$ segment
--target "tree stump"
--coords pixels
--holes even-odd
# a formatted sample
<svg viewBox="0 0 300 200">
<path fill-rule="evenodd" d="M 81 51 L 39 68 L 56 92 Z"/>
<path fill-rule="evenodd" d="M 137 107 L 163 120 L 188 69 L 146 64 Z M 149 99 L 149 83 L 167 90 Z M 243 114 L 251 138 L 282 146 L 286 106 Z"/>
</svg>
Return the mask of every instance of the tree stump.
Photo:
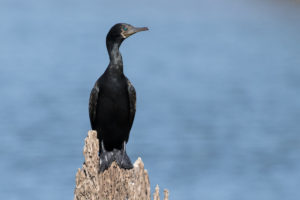
<svg viewBox="0 0 300 200">
<path fill-rule="evenodd" d="M 134 164 L 134 168 L 129 170 L 119 168 L 116 162 L 113 162 L 110 168 L 99 174 L 100 164 L 98 152 L 99 152 L 99 145 L 96 131 L 89 131 L 85 141 L 83 153 L 86 161 L 83 164 L 82 169 L 78 169 L 76 176 L 76 183 L 74 200 L 150 200 L 150 183 L 148 174 L 144 167 L 143 161 L 139 157 Z M 154 200 L 159 200 L 159 188 L 157 185 L 153 196 Z M 168 200 L 169 195 L 167 189 L 164 192 L 164 200 Z"/>
</svg>

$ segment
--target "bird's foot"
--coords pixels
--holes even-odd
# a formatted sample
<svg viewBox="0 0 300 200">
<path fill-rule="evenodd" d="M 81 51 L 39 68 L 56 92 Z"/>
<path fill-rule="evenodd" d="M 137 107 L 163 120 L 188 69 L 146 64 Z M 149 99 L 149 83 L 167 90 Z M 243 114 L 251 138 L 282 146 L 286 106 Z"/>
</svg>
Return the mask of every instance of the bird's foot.
<svg viewBox="0 0 300 200">
<path fill-rule="evenodd" d="M 115 159 L 114 152 L 110 151 L 104 151 L 106 152 L 102 152 L 100 155 L 100 172 L 103 172 L 110 167 L 110 166 Z"/>
<path fill-rule="evenodd" d="M 133 167 L 133 166 L 126 152 L 126 143 L 125 140 L 122 146 L 122 149 L 118 151 L 117 152 L 115 155 L 116 161 L 120 168 L 127 169 L 132 169 Z"/>
<path fill-rule="evenodd" d="M 133 167 L 133 166 L 130 159 L 127 154 L 126 151 L 120 150 L 118 150 L 115 155 L 115 157 L 116 161 L 120 168 L 127 169 L 132 169 Z"/>
<path fill-rule="evenodd" d="M 113 151 L 107 151 L 105 148 L 103 141 L 101 141 L 101 145 L 100 162 L 100 173 L 103 172 L 110 167 L 114 160 L 115 161 L 116 161 L 119 167 L 125 169 L 132 169 L 133 167 L 133 166 L 126 152 L 126 142 L 124 142 L 121 150 L 117 149 L 113 149 Z"/>
</svg>

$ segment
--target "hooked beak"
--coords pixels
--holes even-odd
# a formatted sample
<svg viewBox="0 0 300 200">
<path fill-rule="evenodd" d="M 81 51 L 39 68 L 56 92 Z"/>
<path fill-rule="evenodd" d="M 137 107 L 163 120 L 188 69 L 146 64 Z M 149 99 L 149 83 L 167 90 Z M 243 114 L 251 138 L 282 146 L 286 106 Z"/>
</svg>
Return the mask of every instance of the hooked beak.
<svg viewBox="0 0 300 200">
<path fill-rule="evenodd" d="M 131 26 L 131 28 L 130 26 L 126 32 L 123 32 L 123 36 L 125 36 L 125 38 L 126 38 L 138 32 L 150 30 L 146 27 L 135 27 Z"/>
</svg>

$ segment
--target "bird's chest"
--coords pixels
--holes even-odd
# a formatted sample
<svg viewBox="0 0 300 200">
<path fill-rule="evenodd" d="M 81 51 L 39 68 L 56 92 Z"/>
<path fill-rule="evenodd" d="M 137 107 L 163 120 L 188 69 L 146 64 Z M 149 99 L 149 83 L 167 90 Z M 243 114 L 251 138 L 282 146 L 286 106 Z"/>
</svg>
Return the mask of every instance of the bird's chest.
<svg viewBox="0 0 300 200">
<path fill-rule="evenodd" d="M 100 93 L 101 97 L 100 98 L 100 104 L 108 109 L 118 110 L 122 110 L 127 111 L 129 104 L 128 93 L 127 86 L 125 78 L 115 77 L 110 77 L 110 78 L 106 80 L 102 85 L 101 83 Z"/>
<path fill-rule="evenodd" d="M 108 80 L 104 83 L 102 88 L 103 94 L 106 97 L 113 98 L 113 99 L 127 96 L 128 92 L 127 90 L 127 86 L 125 80 L 121 78 L 117 77 L 112 77 L 108 79 L 106 79 Z"/>
</svg>

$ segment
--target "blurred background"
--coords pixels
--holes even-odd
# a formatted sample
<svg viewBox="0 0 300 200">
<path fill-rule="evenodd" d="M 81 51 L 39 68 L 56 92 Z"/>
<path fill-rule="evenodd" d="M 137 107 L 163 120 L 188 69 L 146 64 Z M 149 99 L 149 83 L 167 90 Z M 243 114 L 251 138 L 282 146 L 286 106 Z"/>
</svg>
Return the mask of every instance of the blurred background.
<svg viewBox="0 0 300 200">
<path fill-rule="evenodd" d="M 141 156 L 149 173 L 152 193 L 156 184 L 170 190 L 170 200 L 188 200 L 266 200 L 298 200 L 300 196 L 300 77 L 300 1 L 228 0 L 143 1 L 139 0 L 120 1 L 44 0 L 0 0 L 0 131 L 1 135 L 0 156 L 0 199 L 60 200 L 73 199 L 76 170 L 82 166 L 84 140 L 90 127 L 88 113 L 89 93 L 96 79 L 103 73 L 109 62 L 105 44 L 105 37 L 111 26 L 119 22 L 125 22 L 137 26 L 148 26 L 150 31 L 137 34 L 126 40 L 121 47 L 125 72 L 137 90 L 137 112 L 127 149 L 133 162 Z"/>
</svg>

